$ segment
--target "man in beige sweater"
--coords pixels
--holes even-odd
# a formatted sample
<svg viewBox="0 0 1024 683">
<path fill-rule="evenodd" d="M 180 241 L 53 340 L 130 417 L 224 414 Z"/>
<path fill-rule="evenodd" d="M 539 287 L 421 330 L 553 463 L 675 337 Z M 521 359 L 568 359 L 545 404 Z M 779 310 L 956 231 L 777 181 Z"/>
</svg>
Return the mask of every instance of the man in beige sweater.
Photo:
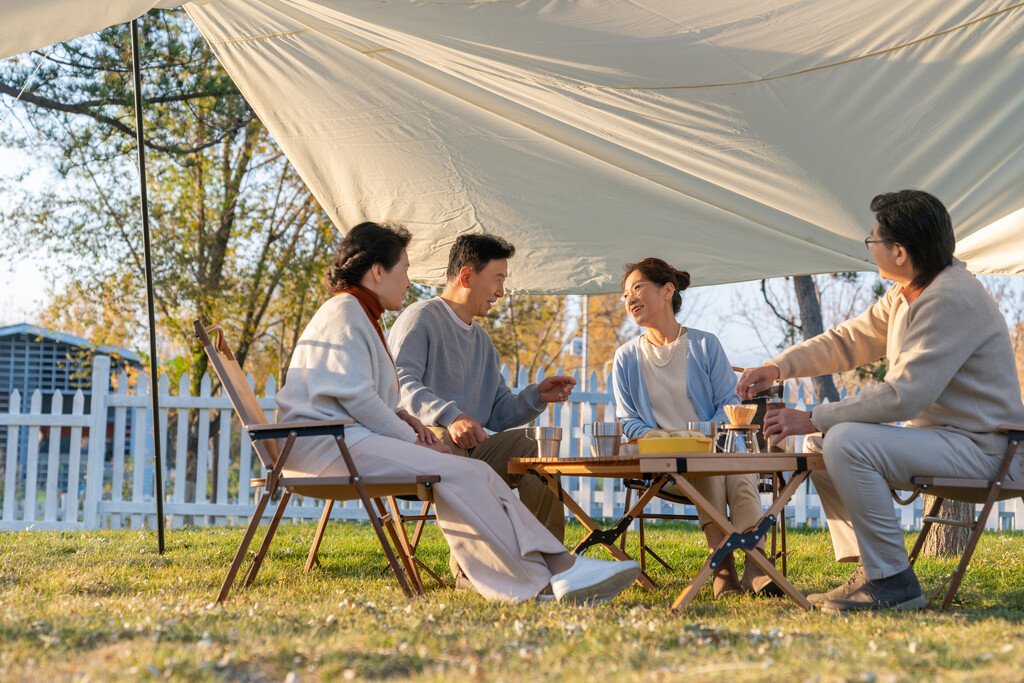
<svg viewBox="0 0 1024 683">
<path fill-rule="evenodd" d="M 743 372 L 736 390 L 746 399 L 780 379 L 847 371 L 886 356 L 889 365 L 883 381 L 839 402 L 819 405 L 809 412 L 789 409 L 774 411 L 765 420 L 764 431 L 774 442 L 793 435 L 823 432 L 821 447 L 827 470 L 812 476 L 827 518 L 837 561 L 861 563 L 848 581 L 832 591 L 807 597 L 827 612 L 893 607 L 918 610 L 927 603 L 911 566 L 890 495 L 890 488 L 909 488 L 910 477 L 923 475 L 992 478 L 1008 440 L 996 427 L 1002 423 L 1021 423 L 1024 413 L 1011 341 L 1002 314 L 983 287 L 953 255 L 955 240 L 949 215 L 939 200 L 923 191 L 906 190 L 877 196 L 871 203 L 877 222 L 865 243 L 878 265 L 880 276 L 896 282 L 884 297 L 859 316 L 781 353 L 763 366 Z M 1024 475 L 1019 461 L 1011 472 L 1014 479 Z M 905 428 L 886 424 L 905 420 Z"/>
</svg>

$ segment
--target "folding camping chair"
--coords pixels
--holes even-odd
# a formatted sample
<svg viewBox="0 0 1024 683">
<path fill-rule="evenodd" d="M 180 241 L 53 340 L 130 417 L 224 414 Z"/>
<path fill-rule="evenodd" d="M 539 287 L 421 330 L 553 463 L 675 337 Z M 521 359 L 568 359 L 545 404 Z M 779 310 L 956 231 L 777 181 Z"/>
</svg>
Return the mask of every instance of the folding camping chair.
<svg viewBox="0 0 1024 683">
<path fill-rule="evenodd" d="M 432 500 L 424 500 L 420 512 L 416 514 L 405 514 L 399 505 L 398 500 L 417 500 L 416 496 L 387 496 L 388 510 L 380 498 L 375 501 L 382 520 L 390 531 L 393 527 L 388 526 L 388 522 L 393 522 L 395 526 L 403 531 L 396 536 L 400 538 L 408 538 L 408 554 L 413 565 L 427 573 L 443 588 L 448 584 L 416 555 L 425 524 L 429 521 L 436 521 L 436 515 L 431 513 Z M 404 534 L 404 526 L 415 521 L 415 527 L 411 538 Z M 392 542 L 398 542 L 394 536 Z M 324 516 L 329 514 L 326 510 Z"/>
<path fill-rule="evenodd" d="M 1008 480 L 1008 474 L 1020 442 L 1024 439 L 1024 425 L 1000 425 L 999 429 L 1007 433 L 1010 439 L 994 479 L 990 481 L 975 479 L 918 476 L 910 478 L 915 487 L 909 498 L 901 499 L 893 491 L 893 495 L 900 504 L 910 503 L 922 492 L 935 497 L 929 509 L 925 511 L 921 530 L 909 557 L 912 566 L 915 562 L 934 524 L 945 524 L 965 527 L 971 529 L 969 539 L 956 570 L 930 595 L 929 604 L 946 588 L 940 611 L 948 610 L 965 574 L 976 546 L 984 529 L 990 514 L 997 501 L 1024 496 L 1024 482 Z M 982 509 L 973 522 L 941 518 L 936 516 L 944 499 L 982 504 Z"/>
<path fill-rule="evenodd" d="M 269 423 L 253 392 L 225 340 L 222 328 L 215 326 L 204 327 L 197 319 L 194 329 L 266 471 L 266 477 L 250 479 L 251 487 L 263 490 L 216 599 L 218 603 L 225 601 L 271 496 L 280 490 L 282 495 L 267 532 L 247 574 L 244 586 L 249 587 L 255 579 L 292 494 L 327 500 L 306 564 L 307 573 L 318 561 L 316 556 L 334 501 L 357 500 L 361 501 L 391 568 L 404 592 L 410 597 L 424 592 L 422 582 L 409 553 L 409 544 L 403 528 L 396 529 L 390 519 L 385 522 L 370 501 L 390 496 L 413 495 L 424 501 L 432 498 L 431 486 L 441 479 L 437 476 L 421 476 L 404 478 L 368 479 L 360 476 L 344 441 L 344 426 L 355 422 L 351 420 Z M 298 437 L 333 436 L 346 465 L 349 476 L 282 476 L 285 464 Z M 286 439 L 283 447 L 278 452 L 277 439 Z M 394 550 L 385 533 L 385 526 L 394 542 Z M 209 335 L 215 333 L 217 341 L 213 345 Z"/>
</svg>

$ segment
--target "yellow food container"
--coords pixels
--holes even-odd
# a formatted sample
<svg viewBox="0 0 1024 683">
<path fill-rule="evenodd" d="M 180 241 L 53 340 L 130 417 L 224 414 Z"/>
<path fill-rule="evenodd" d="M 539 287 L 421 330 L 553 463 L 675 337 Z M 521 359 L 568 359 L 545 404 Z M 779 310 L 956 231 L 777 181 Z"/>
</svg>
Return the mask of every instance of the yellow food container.
<svg viewBox="0 0 1024 683">
<path fill-rule="evenodd" d="M 672 437 L 670 438 L 640 438 L 637 443 L 640 454 L 663 454 L 686 453 L 705 453 L 713 451 L 711 437 Z"/>
</svg>

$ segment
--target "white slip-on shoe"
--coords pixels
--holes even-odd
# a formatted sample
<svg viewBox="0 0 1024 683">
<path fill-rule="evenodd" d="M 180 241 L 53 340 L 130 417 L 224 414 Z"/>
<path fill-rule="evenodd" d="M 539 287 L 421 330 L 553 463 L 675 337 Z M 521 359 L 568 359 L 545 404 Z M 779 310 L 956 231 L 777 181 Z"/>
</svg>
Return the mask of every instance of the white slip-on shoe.
<svg viewBox="0 0 1024 683">
<path fill-rule="evenodd" d="M 605 561 L 579 556 L 571 568 L 551 577 L 551 589 L 558 602 L 575 602 L 595 604 L 607 601 L 613 598 L 630 585 L 640 575 L 640 565 L 634 561 Z"/>
</svg>

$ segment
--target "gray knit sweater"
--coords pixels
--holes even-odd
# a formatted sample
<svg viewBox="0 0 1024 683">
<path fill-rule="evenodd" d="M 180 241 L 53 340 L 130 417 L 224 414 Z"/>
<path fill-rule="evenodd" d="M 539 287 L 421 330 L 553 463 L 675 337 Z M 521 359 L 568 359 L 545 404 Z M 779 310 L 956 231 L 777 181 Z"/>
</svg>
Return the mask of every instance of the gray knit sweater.
<svg viewBox="0 0 1024 683">
<path fill-rule="evenodd" d="M 1005 320 L 990 295 L 960 261 L 956 260 L 942 271 L 912 304 L 908 302 L 897 283 L 863 314 L 787 350 L 773 359 L 783 379 L 846 371 L 887 356 L 889 365 L 884 381 L 842 401 L 815 406 L 811 418 L 815 426 L 824 431 L 837 424 L 847 422 L 880 423 L 908 421 L 908 426 L 946 430 L 970 437 L 986 454 L 1003 454 L 1008 438 L 996 431 L 998 424 L 1024 424 L 1024 413 L 1014 355 Z M 889 324 L 905 316 L 905 326 Z"/>
<path fill-rule="evenodd" d="M 474 322 L 467 330 L 453 320 L 446 304 L 438 297 L 410 305 L 398 318 L 390 330 L 388 342 L 394 356 L 400 383 L 400 405 L 428 425 L 448 426 L 463 412 L 491 431 L 500 431 L 521 425 L 535 418 L 548 405 L 541 398 L 536 384 L 529 385 L 517 394 L 513 394 L 501 374 L 499 354 L 487 332 Z"/>
</svg>

